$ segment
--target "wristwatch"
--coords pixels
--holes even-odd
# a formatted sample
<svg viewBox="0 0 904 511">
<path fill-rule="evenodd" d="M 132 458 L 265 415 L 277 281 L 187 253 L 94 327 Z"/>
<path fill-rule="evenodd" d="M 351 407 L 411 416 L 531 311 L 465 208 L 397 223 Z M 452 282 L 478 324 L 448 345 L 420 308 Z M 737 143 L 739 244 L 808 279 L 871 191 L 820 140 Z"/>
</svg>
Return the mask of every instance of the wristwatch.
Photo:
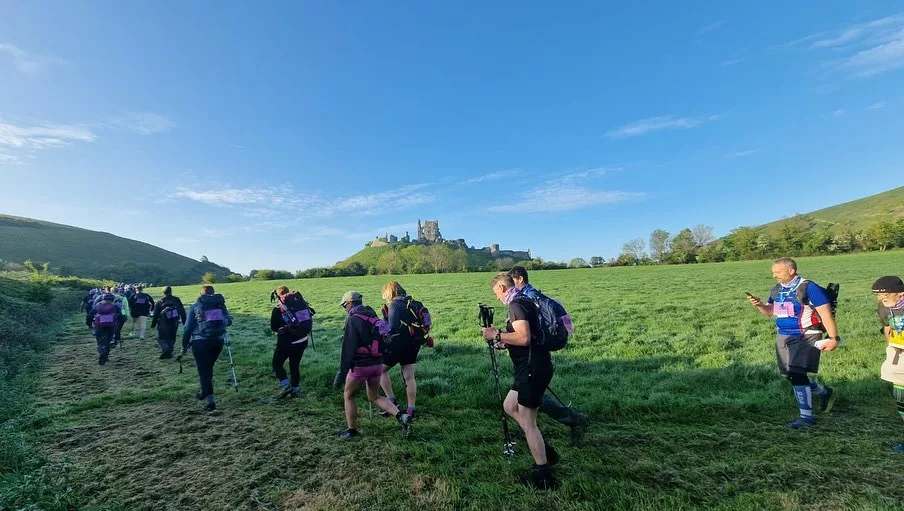
<svg viewBox="0 0 904 511">
<path fill-rule="evenodd" d="M 501 331 L 497 331 L 496 335 L 494 337 L 494 341 L 497 343 L 503 342 L 501 340 Z"/>
</svg>

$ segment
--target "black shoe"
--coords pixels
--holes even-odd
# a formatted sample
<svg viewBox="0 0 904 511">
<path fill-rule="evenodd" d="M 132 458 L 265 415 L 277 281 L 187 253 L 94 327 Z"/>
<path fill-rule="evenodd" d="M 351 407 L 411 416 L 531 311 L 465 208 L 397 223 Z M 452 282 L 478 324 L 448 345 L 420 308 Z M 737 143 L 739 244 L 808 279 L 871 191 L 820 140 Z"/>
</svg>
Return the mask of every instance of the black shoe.
<svg viewBox="0 0 904 511">
<path fill-rule="evenodd" d="M 159 357 L 159 359 L 163 360 L 165 359 L 169 359 L 173 358 L 173 356 L 172 352 L 163 352 Z"/>
<path fill-rule="evenodd" d="M 555 489 L 556 485 L 556 482 L 551 473 L 548 466 L 545 467 L 535 466 L 533 472 L 533 485 L 536 489 L 545 491 Z"/>
<path fill-rule="evenodd" d="M 208 411 L 214 411 L 216 408 L 216 403 L 214 398 L 213 395 L 212 395 L 205 397 L 205 402 L 204 409 Z"/>
<path fill-rule="evenodd" d="M 560 459 L 558 452 L 547 443 L 545 445 L 545 449 L 547 460 L 547 464 L 550 466 L 556 465 Z"/>
<path fill-rule="evenodd" d="M 359 436 L 360 436 L 360 434 L 358 430 L 354 429 L 347 429 L 346 431 L 341 434 L 340 434 L 338 438 L 342 440 L 347 440 L 355 438 Z"/>
<path fill-rule="evenodd" d="M 199 389 L 196 393 L 196 398 L 199 400 L 203 400 L 205 396 L 203 395 L 202 390 Z"/>
<path fill-rule="evenodd" d="M 293 391 L 291 387 L 285 387 L 280 393 L 277 397 L 277 399 L 282 399 L 290 396 L 295 397 L 295 395 L 293 395 Z"/>
</svg>

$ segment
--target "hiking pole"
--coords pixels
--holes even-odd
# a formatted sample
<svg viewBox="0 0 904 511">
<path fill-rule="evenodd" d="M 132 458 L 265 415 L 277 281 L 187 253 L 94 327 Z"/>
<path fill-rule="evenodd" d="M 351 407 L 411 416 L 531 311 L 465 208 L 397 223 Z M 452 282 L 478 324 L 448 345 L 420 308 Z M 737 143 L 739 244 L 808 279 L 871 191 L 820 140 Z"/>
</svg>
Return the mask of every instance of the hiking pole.
<svg viewBox="0 0 904 511">
<path fill-rule="evenodd" d="M 496 391 L 500 404 L 500 415 L 504 438 L 504 446 L 502 454 L 507 457 L 510 464 L 515 453 L 515 444 L 512 440 L 508 426 L 508 418 L 504 409 L 504 402 L 501 390 L 498 361 L 496 355 L 493 341 L 486 341 L 489 350 Z M 479 321 L 484 328 L 491 328 L 493 323 L 494 308 L 479 303 Z"/>
<path fill-rule="evenodd" d="M 228 331 L 224 336 L 224 342 L 227 352 L 231 370 L 233 383 L 232 384 L 233 388 L 238 392 L 238 384 L 236 376 L 234 361 L 232 354 L 231 348 L 231 344 L 229 339 Z"/>
<path fill-rule="evenodd" d="M 570 402 L 566 405 L 553 390 L 551 387 L 547 386 L 547 390 L 558 402 L 562 407 L 570 409 L 572 403 Z"/>
</svg>

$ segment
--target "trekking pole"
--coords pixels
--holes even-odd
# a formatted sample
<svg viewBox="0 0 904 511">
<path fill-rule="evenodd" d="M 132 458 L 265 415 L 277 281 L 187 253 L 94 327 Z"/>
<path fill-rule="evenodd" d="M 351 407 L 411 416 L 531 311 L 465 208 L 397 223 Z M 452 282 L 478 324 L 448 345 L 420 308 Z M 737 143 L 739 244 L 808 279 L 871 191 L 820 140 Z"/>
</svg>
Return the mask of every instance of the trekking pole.
<svg viewBox="0 0 904 511">
<path fill-rule="evenodd" d="M 558 402 L 562 407 L 571 409 L 570 408 L 572 403 L 570 402 L 566 405 L 553 390 L 551 387 L 547 386 L 547 390 Z"/>
<path fill-rule="evenodd" d="M 231 349 L 231 342 L 230 344 L 228 333 L 224 334 L 224 343 L 226 347 L 231 370 L 233 383 L 232 384 L 233 388 L 238 392 L 238 384 L 236 376 L 235 367 Z"/>
<path fill-rule="evenodd" d="M 502 424 L 504 443 L 502 454 L 507 457 L 510 464 L 515 453 L 515 443 L 512 441 L 508 425 L 508 418 L 504 409 L 504 402 L 501 389 L 498 361 L 496 355 L 493 341 L 486 341 L 488 346 L 495 383 L 495 387 L 500 404 L 500 416 Z M 491 328 L 493 323 L 494 308 L 479 303 L 479 318 L 481 325 L 485 328 Z"/>
<path fill-rule="evenodd" d="M 191 342 L 190 340 L 188 344 L 186 347 L 181 349 L 179 355 L 175 356 L 175 361 L 178 362 L 179 366 L 179 374 L 182 374 L 183 370 L 182 358 L 187 352 L 191 347 Z"/>
</svg>

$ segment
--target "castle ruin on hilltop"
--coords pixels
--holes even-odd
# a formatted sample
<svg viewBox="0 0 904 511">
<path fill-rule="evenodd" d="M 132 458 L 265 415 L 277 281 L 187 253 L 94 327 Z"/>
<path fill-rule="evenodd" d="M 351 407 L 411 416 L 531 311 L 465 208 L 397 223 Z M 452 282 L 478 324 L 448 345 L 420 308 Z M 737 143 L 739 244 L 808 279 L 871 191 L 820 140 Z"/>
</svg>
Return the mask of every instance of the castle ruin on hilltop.
<svg viewBox="0 0 904 511">
<path fill-rule="evenodd" d="M 530 250 L 501 250 L 498 244 L 494 243 L 479 249 L 467 245 L 464 239 L 447 240 L 443 238 L 439 228 L 438 220 L 429 220 L 422 222 L 418 218 L 416 237 L 413 241 L 408 232 L 402 237 L 387 233 L 382 237 L 378 236 L 364 246 L 369 247 L 379 247 L 397 243 L 426 245 L 439 244 L 445 244 L 455 248 L 477 250 L 485 252 L 495 259 L 504 258 L 510 258 L 516 261 L 531 260 Z"/>
</svg>

